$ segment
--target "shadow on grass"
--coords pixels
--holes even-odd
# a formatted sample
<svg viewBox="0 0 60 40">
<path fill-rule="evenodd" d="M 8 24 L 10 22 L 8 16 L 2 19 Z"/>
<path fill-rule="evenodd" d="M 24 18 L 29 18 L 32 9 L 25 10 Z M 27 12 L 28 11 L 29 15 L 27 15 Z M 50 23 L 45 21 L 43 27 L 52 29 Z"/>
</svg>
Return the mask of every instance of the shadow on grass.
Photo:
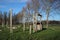
<svg viewBox="0 0 60 40">
<path fill-rule="evenodd" d="M 44 28 L 41 30 L 46 30 L 48 28 Z"/>
<path fill-rule="evenodd" d="M 47 30 L 47 28 L 43 28 L 42 30 L 38 30 L 37 32 L 41 32 L 42 31 Z"/>
</svg>

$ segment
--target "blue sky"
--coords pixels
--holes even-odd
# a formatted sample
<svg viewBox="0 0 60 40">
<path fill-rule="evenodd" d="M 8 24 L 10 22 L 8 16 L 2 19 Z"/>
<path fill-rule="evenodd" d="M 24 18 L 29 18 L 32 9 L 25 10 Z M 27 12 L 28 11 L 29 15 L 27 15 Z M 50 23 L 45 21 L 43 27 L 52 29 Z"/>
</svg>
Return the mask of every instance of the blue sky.
<svg viewBox="0 0 60 40">
<path fill-rule="evenodd" d="M 0 0 L 0 11 L 4 11 L 2 12 L 7 11 L 9 11 L 10 7 L 11 8 L 14 10 L 12 11 L 16 13 L 22 10 L 22 8 L 27 4 L 25 3 L 29 0 Z"/>
<path fill-rule="evenodd" d="M 22 10 L 23 7 L 26 6 L 26 2 L 29 2 L 29 0 L 0 0 L 0 11 L 4 12 L 5 11 L 9 12 L 9 9 L 12 8 L 13 9 L 13 13 L 17 13 Z M 49 16 L 49 20 L 60 20 L 60 14 L 59 15 L 55 14 L 54 13 L 54 17 L 53 14 L 50 18 Z M 45 20 L 46 20 L 46 18 L 45 13 L 42 19 Z M 55 10 L 60 13 L 59 10 L 57 10 L 59 11 Z"/>
</svg>

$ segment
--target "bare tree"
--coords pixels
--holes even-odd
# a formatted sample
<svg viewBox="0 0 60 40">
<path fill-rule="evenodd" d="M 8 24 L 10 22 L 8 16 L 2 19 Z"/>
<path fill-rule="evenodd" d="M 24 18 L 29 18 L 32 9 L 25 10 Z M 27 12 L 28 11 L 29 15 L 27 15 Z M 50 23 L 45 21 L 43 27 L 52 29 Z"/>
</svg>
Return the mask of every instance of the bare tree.
<svg viewBox="0 0 60 40">
<path fill-rule="evenodd" d="M 0 24 L 2 24 L 2 11 L 0 11 Z"/>
<path fill-rule="evenodd" d="M 4 16 L 1 10 L 0 12 L 0 18 L 2 26 L 3 28 L 4 26 Z"/>
<path fill-rule="evenodd" d="M 4 12 L 4 25 L 7 26 L 7 12 Z"/>
<path fill-rule="evenodd" d="M 53 12 L 54 8 L 55 10 L 58 9 L 60 4 L 56 2 L 58 2 L 58 0 L 40 0 L 42 1 L 43 9 L 44 10 L 46 11 L 46 24 L 47 22 L 46 28 L 48 28 L 48 19 L 51 12 Z M 56 5 L 56 6 L 53 5 L 57 4 Z"/>
<path fill-rule="evenodd" d="M 31 4 L 27 3 L 28 14 L 31 14 L 30 13 L 30 5 Z M 29 25 L 29 15 L 28 16 L 28 27 Z"/>
<path fill-rule="evenodd" d="M 33 17 L 34 21 L 34 24 L 33 24 L 35 28 L 35 30 L 33 27 L 33 32 L 34 30 L 37 31 L 37 24 L 36 26 L 37 22 L 37 17 L 39 9 L 40 9 L 40 5 L 39 0 L 32 0 L 32 10 L 34 10 L 34 15 L 33 13 L 34 19 Z"/>
<path fill-rule="evenodd" d="M 31 7 L 30 3 L 27 3 L 28 15 L 28 22 L 29 30 L 29 34 L 31 34 L 31 25 L 29 25 L 30 23 L 29 24 L 30 18 L 30 13 Z"/>
<path fill-rule="evenodd" d="M 19 12 L 17 15 L 17 19 L 21 24 L 22 22 L 23 16 L 22 12 Z"/>
<path fill-rule="evenodd" d="M 26 14 L 25 16 L 26 12 L 26 8 L 24 7 L 22 11 L 23 17 L 23 31 L 25 31 L 25 18 Z"/>
</svg>

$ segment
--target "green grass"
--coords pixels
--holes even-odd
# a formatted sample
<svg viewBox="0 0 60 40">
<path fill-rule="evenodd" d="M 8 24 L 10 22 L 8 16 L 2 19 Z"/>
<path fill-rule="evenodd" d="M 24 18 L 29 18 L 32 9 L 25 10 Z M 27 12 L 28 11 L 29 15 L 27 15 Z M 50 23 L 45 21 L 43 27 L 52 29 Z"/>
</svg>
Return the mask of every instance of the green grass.
<svg viewBox="0 0 60 40">
<path fill-rule="evenodd" d="M 0 25 L 0 29 L 3 31 L 0 31 L 0 40 L 60 40 L 60 25 L 58 24 L 49 24 L 49 28 L 48 29 L 44 29 L 41 31 L 39 31 L 35 33 L 29 34 L 29 31 L 27 30 L 24 32 L 23 33 L 22 26 L 19 28 L 14 30 L 12 35 L 11 33 L 10 35 L 9 30 L 9 29 L 5 27 L 1 27 Z M 45 24 L 44 27 L 46 26 Z M 17 26 L 16 25 L 16 27 L 17 27 Z"/>
</svg>

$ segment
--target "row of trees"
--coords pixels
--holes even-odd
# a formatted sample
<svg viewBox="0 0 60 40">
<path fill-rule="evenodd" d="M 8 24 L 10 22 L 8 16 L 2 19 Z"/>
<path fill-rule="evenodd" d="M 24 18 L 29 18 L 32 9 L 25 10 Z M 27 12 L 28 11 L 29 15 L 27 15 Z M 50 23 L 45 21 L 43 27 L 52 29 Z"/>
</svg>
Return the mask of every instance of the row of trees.
<svg viewBox="0 0 60 40">
<path fill-rule="evenodd" d="M 23 32 L 25 29 L 25 21 L 28 20 L 28 24 L 29 26 L 29 22 L 32 21 L 33 18 L 33 27 L 36 27 L 37 21 L 37 17 L 39 13 L 41 16 L 41 13 L 43 17 L 44 15 L 42 14 L 45 13 L 46 13 L 46 21 L 47 25 L 46 28 L 48 28 L 48 19 L 51 13 L 55 14 L 53 13 L 57 11 L 55 10 L 60 10 L 59 7 L 60 9 L 60 5 L 59 0 L 31 0 L 31 2 L 27 2 L 27 6 L 25 7 L 23 7 L 22 11 L 19 13 L 15 15 L 16 14 L 13 14 L 11 19 L 10 20 L 11 15 L 10 17 L 10 11 L 9 14 L 6 12 L 2 13 L 1 11 L 0 14 L 0 22 L 2 23 L 2 27 L 3 26 L 5 22 L 5 25 L 9 23 L 9 25 L 11 20 L 14 25 L 18 20 L 20 20 L 18 21 L 23 20 L 22 23 L 23 21 Z M 11 23 L 10 27 L 12 25 Z M 58 13 L 57 12 L 57 14 L 58 14 Z M 19 16 L 19 14 L 20 14 L 20 15 Z M 36 30 L 37 30 L 37 29 L 36 28 Z M 33 31 L 34 31 L 34 30 L 33 29 Z M 43 12 L 43 13 L 42 13 L 42 12 Z"/>
<path fill-rule="evenodd" d="M 15 16 L 15 19 L 20 18 L 25 14 L 27 16 L 27 13 L 29 15 L 32 16 L 33 14 L 32 13 L 34 13 L 34 15 L 36 14 L 37 15 L 37 13 L 43 14 L 43 13 L 41 13 L 42 11 L 46 13 L 47 23 L 48 24 L 48 18 L 50 14 L 56 12 L 56 10 L 59 10 L 60 6 L 59 0 L 31 0 L 31 2 L 27 2 L 27 6 L 23 8 L 23 10 L 20 13 L 22 13 L 22 15 L 19 15 L 17 14 L 16 16 L 15 14 L 12 15 L 13 16 L 13 20 Z M 0 14 L 1 16 L 0 16 L 0 19 L 4 18 L 5 22 L 7 19 L 9 19 L 9 16 L 10 14 L 7 13 L 7 12 L 5 12 L 3 13 L 0 11 Z M 58 15 L 58 12 L 57 12 Z M 40 10 L 41 9 L 41 11 Z M 26 11 L 24 12 L 24 11 Z M 6 17 L 8 17 L 6 18 Z M 5 23 L 6 24 L 6 22 Z M 26 13 L 26 14 L 25 13 Z M 44 16 L 44 15 L 43 15 Z M 18 16 L 18 17 L 17 17 Z M 29 16 L 28 16 L 29 17 Z M 36 17 L 36 16 L 35 16 Z M 32 18 L 32 17 L 31 17 Z"/>
<path fill-rule="evenodd" d="M 4 25 L 9 24 L 10 24 L 10 13 L 8 12 L 4 12 L 0 11 L 0 24 L 4 23 Z M 17 15 L 13 14 L 12 15 L 12 23 L 15 24 L 16 24 L 17 19 Z"/>
<path fill-rule="evenodd" d="M 53 14 L 57 13 L 55 14 L 60 14 L 55 10 L 60 10 L 59 7 L 60 9 L 60 2 L 59 4 L 60 1 L 58 0 L 31 0 L 31 2 L 28 2 L 26 7 L 22 9 L 24 10 L 22 10 L 24 13 L 28 12 L 28 14 L 33 14 L 34 16 L 33 20 L 35 17 L 35 20 L 33 22 L 33 26 L 35 27 L 37 23 L 37 18 L 38 12 L 40 15 L 41 13 L 43 17 L 44 15 L 42 14 L 45 13 L 46 15 L 46 25 L 47 23 L 46 28 L 48 28 L 48 22 L 49 18 L 51 15 L 52 12 L 53 16 L 56 16 Z M 35 25 L 34 23 L 35 21 Z M 25 9 L 25 12 L 24 11 Z M 43 12 L 43 13 L 42 13 L 42 12 Z"/>
</svg>

